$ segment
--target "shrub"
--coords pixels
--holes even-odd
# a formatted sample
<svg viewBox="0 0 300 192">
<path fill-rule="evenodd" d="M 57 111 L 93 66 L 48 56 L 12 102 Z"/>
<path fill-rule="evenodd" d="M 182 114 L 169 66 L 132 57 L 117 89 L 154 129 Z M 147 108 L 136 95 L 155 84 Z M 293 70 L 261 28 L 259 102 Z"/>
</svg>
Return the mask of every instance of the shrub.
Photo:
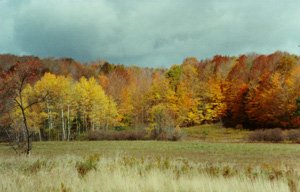
<svg viewBox="0 0 300 192">
<path fill-rule="evenodd" d="M 103 140 L 105 133 L 102 131 L 92 131 L 88 132 L 85 138 L 86 138 L 86 140 L 94 141 L 97 140 Z"/>
<path fill-rule="evenodd" d="M 264 139 L 265 141 L 276 142 L 280 142 L 284 140 L 283 133 L 282 135 L 282 130 L 279 128 L 275 128 L 277 129 L 272 129 L 264 131 L 265 133 Z"/>
<path fill-rule="evenodd" d="M 156 138 L 158 140 L 167 140 L 166 134 L 163 132 L 164 133 L 160 133 Z"/>
<path fill-rule="evenodd" d="M 78 172 L 82 177 L 86 175 L 89 171 L 93 169 L 96 170 L 96 166 L 93 162 L 89 161 L 85 161 L 83 162 L 77 162 L 76 164 L 76 168 Z"/>
<path fill-rule="evenodd" d="M 186 133 L 178 126 L 174 127 L 176 128 L 170 129 L 169 129 L 167 133 L 167 137 L 165 137 L 169 140 L 176 141 L 180 140 L 184 140 L 186 136 Z"/>
<path fill-rule="evenodd" d="M 76 166 L 77 172 L 78 170 L 79 175 L 83 177 L 84 176 L 90 171 L 94 169 L 95 171 L 97 168 L 97 163 L 100 159 L 100 155 L 98 154 L 94 154 L 96 155 L 92 155 L 84 159 L 84 161 L 77 162 L 75 168 Z"/>
<path fill-rule="evenodd" d="M 257 130 L 251 133 L 249 133 L 248 138 L 250 141 L 264 141 L 264 131 L 262 130 Z"/>
<path fill-rule="evenodd" d="M 137 131 L 139 132 L 133 131 L 127 131 L 126 136 L 126 140 L 144 140 L 146 135 L 146 132 L 144 131 Z"/>
<path fill-rule="evenodd" d="M 147 135 L 146 131 L 140 131 L 136 134 L 137 140 L 145 140 L 146 135 Z"/>
<path fill-rule="evenodd" d="M 103 138 L 102 136 L 101 140 L 120 140 L 120 136 L 122 133 L 120 134 L 119 132 L 109 131 L 102 131 L 103 133 Z"/>
<path fill-rule="evenodd" d="M 291 192 L 297 192 L 297 185 L 295 181 L 293 179 L 289 178 L 288 181 L 288 186 Z"/>
<path fill-rule="evenodd" d="M 286 139 L 291 141 L 294 142 L 300 142 L 300 130 L 289 130 L 287 133 L 287 138 Z"/>
<path fill-rule="evenodd" d="M 242 130 L 243 129 L 243 125 L 241 124 L 237 124 L 236 127 L 237 130 Z"/>
<path fill-rule="evenodd" d="M 131 132 L 127 132 L 126 135 L 126 140 L 138 140 L 137 135 L 138 134 L 133 131 L 129 131 Z"/>
<path fill-rule="evenodd" d="M 261 130 L 257 130 L 253 132 L 248 135 L 248 139 L 251 141 L 261 141 L 276 142 L 280 142 L 284 140 L 284 135 L 283 137 L 282 130 L 279 128 L 275 128 L 277 129 Z"/>
<path fill-rule="evenodd" d="M 86 135 L 85 140 L 91 140 L 89 141 L 98 140 L 141 140 L 145 139 L 146 133 L 145 131 L 141 131 L 137 132 L 132 130 L 128 131 L 107 131 L 107 132 L 100 130 L 96 130 L 90 132 Z"/>
<path fill-rule="evenodd" d="M 187 134 L 178 126 L 174 127 L 176 128 L 165 128 L 163 129 L 164 131 L 157 135 L 157 131 L 156 133 L 155 128 L 148 128 L 147 130 L 148 134 L 146 134 L 145 138 L 151 139 L 162 140 L 169 140 L 174 141 L 183 140 L 185 139 Z"/>
<path fill-rule="evenodd" d="M 145 133 L 145 137 L 146 139 L 157 140 L 169 140 L 174 141 L 183 140 L 186 138 L 187 134 L 178 126 L 171 128 L 163 128 L 161 132 L 159 134 L 156 129 L 152 127 L 146 129 L 147 133 Z"/>
<path fill-rule="evenodd" d="M 75 139 L 76 140 L 80 140 L 78 141 L 85 140 L 86 140 L 87 135 L 84 131 L 84 133 L 82 133 L 76 136 Z"/>
<path fill-rule="evenodd" d="M 25 170 L 26 172 L 30 172 L 31 174 L 36 173 L 43 167 L 46 166 L 46 161 L 42 161 L 38 160 L 36 161 L 31 165 L 27 168 Z"/>
<path fill-rule="evenodd" d="M 54 163 L 50 161 L 42 160 L 38 160 L 36 161 L 31 164 L 30 164 L 24 168 L 24 172 L 28 174 L 34 174 L 38 172 L 42 169 L 44 169 L 48 171 L 49 171 L 53 168 L 55 167 L 55 163 Z"/>
</svg>

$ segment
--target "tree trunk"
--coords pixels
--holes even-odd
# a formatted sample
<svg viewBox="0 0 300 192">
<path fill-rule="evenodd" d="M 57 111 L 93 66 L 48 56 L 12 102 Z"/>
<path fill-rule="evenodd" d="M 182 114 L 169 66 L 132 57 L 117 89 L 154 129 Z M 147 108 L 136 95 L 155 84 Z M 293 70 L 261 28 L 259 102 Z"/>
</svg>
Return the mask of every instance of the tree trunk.
<svg viewBox="0 0 300 192">
<path fill-rule="evenodd" d="M 83 118 L 83 124 L 82 131 L 84 132 L 86 129 L 86 115 L 84 113 Z"/>
<path fill-rule="evenodd" d="M 77 118 L 79 117 L 76 117 L 76 134 L 78 135 L 79 134 L 78 123 Z"/>
<path fill-rule="evenodd" d="M 92 124 L 92 129 L 94 132 L 95 128 L 95 119 L 93 117 Z"/>
<path fill-rule="evenodd" d="M 136 115 L 135 118 L 135 128 L 137 134 L 138 131 L 138 115 Z"/>
<path fill-rule="evenodd" d="M 63 135 L 62 140 L 65 141 L 66 135 L 65 136 L 65 131 L 64 118 L 63 108 L 61 108 L 61 115 L 62 127 Z"/>
<path fill-rule="evenodd" d="M 108 130 L 108 119 L 106 119 L 106 133 Z"/>
<path fill-rule="evenodd" d="M 42 141 L 40 128 L 39 130 L 39 135 L 40 143 Z"/>
<path fill-rule="evenodd" d="M 69 142 L 70 138 L 70 105 L 68 101 L 68 120 L 67 125 L 68 133 L 68 137 L 67 139 Z"/>
<path fill-rule="evenodd" d="M 48 116 L 48 142 L 50 139 L 50 131 L 52 127 L 52 122 L 50 121 L 52 121 L 50 112 L 51 112 L 49 108 L 48 99 L 46 99 L 47 108 Z"/>
<path fill-rule="evenodd" d="M 23 117 L 23 121 L 25 126 L 26 136 L 26 144 L 27 142 L 26 146 L 27 144 L 26 150 L 26 154 L 28 155 L 30 154 L 31 146 L 31 134 L 27 124 L 27 121 L 24 109 L 21 105 L 21 109 Z"/>
<path fill-rule="evenodd" d="M 78 131 L 79 129 L 79 134 L 81 134 L 81 124 L 79 124 Z"/>
</svg>

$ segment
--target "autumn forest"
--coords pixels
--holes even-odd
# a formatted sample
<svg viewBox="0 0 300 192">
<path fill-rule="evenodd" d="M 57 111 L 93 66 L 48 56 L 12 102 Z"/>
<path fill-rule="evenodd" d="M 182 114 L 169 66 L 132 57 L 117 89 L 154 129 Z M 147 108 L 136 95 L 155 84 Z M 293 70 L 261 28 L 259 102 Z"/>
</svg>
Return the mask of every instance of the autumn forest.
<svg viewBox="0 0 300 192">
<path fill-rule="evenodd" d="M 81 134 L 96 130 L 131 130 L 149 133 L 151 138 L 164 138 L 171 129 L 173 135 L 181 132 L 179 128 L 219 122 L 226 127 L 232 127 L 240 129 L 278 128 L 298 128 L 300 124 L 300 57 L 283 52 L 276 52 L 270 55 L 250 54 L 233 57 L 217 55 L 210 59 L 200 61 L 193 57 L 184 59 L 182 64 L 172 66 L 168 69 L 156 68 L 144 68 L 110 63 L 101 59 L 88 63 L 81 63 L 69 58 L 56 59 L 52 58 L 41 59 L 33 56 L 24 56 L 20 57 L 8 54 L 0 55 L 0 68 L 1 78 L 0 82 L 1 102 L 0 110 L 1 116 L 0 120 L 2 133 L 6 130 L 16 130 L 23 129 L 24 115 L 26 116 L 26 123 L 30 132 L 41 140 L 72 140 Z"/>
</svg>

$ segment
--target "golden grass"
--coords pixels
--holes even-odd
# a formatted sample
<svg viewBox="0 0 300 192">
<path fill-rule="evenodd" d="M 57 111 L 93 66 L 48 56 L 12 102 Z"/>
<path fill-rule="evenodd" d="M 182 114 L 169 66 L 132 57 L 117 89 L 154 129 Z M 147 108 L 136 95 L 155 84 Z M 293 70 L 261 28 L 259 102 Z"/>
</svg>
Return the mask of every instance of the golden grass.
<svg viewBox="0 0 300 192">
<path fill-rule="evenodd" d="M 219 191 L 226 192 L 239 191 L 237 192 L 250 191 L 283 192 L 298 188 L 298 184 L 295 180 L 296 171 L 300 167 L 293 169 L 294 173 L 289 173 L 290 169 L 282 170 L 282 174 L 274 175 L 274 178 L 270 177 L 270 173 L 261 169 L 245 170 L 237 170 L 227 165 L 221 165 L 197 164 L 182 160 L 180 161 L 174 161 L 159 157 L 153 158 L 138 158 L 122 156 L 117 156 L 113 158 L 101 155 L 95 155 L 84 158 L 67 155 L 54 158 L 51 160 L 46 160 L 37 156 L 15 158 L 1 159 L 0 174 L 0 190 L 3 191 L 150 191 Z M 86 164 L 87 168 L 91 163 L 94 167 L 81 176 L 78 166 L 81 163 Z"/>
</svg>

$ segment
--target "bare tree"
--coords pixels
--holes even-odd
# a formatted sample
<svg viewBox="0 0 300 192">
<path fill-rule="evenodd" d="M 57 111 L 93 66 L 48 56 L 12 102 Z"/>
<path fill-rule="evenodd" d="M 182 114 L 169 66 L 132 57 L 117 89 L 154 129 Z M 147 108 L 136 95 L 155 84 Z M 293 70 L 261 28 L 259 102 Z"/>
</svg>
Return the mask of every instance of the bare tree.
<svg viewBox="0 0 300 192">
<path fill-rule="evenodd" d="M 11 67 L 9 71 L 1 74 L 0 79 L 0 89 L 1 101 L 4 107 L 1 117 L 1 126 L 5 130 L 10 141 L 10 144 L 17 154 L 24 150 L 28 156 L 32 148 L 31 143 L 32 132 L 28 126 L 26 114 L 25 112 L 32 106 L 38 103 L 43 98 L 39 99 L 37 98 L 31 101 L 26 105 L 24 101 L 23 91 L 25 87 L 28 83 L 33 84 L 37 78 L 38 69 L 40 66 L 40 61 L 32 61 L 34 62 L 21 63 L 17 62 L 14 66 Z M 10 118 L 9 113 L 13 108 L 18 108 L 21 112 L 22 116 L 23 126 L 20 125 L 18 128 L 12 128 L 10 123 L 14 120 Z"/>
</svg>

